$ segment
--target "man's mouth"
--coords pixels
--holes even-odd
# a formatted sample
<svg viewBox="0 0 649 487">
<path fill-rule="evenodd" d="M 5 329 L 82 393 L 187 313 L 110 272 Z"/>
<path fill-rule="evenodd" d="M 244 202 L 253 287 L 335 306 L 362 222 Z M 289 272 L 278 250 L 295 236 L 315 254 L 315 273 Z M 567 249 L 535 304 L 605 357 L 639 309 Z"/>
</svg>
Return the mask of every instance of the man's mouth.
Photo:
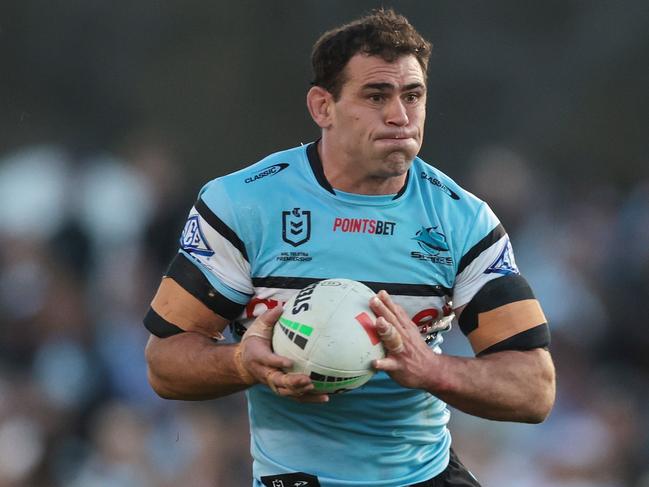
<svg viewBox="0 0 649 487">
<path fill-rule="evenodd" d="M 377 140 L 388 141 L 398 141 L 411 139 L 413 138 L 412 136 L 402 135 L 386 135 L 384 136 L 378 137 Z"/>
<path fill-rule="evenodd" d="M 379 140 L 401 140 L 410 139 L 414 138 L 414 135 L 408 133 L 399 132 L 395 133 L 387 133 L 381 134 L 376 138 Z"/>
</svg>

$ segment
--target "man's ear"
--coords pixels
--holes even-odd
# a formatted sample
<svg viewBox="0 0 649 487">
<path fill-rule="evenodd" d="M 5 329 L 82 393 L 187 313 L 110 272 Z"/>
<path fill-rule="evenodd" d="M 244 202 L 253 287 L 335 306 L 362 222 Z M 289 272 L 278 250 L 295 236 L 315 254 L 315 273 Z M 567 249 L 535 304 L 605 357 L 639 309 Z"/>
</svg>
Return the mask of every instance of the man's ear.
<svg viewBox="0 0 649 487">
<path fill-rule="evenodd" d="M 332 118 L 331 114 L 334 101 L 330 92 L 323 88 L 318 86 L 314 86 L 308 91 L 306 100 L 309 112 L 315 123 L 322 129 L 329 128 L 332 122 Z"/>
</svg>

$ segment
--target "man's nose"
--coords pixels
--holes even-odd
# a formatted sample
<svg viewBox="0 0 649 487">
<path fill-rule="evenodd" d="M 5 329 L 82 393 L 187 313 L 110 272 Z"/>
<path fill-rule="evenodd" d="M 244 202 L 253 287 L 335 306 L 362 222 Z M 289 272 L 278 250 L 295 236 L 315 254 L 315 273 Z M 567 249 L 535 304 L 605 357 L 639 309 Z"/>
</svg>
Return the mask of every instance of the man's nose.
<svg viewBox="0 0 649 487">
<path fill-rule="evenodd" d="M 390 125 L 400 126 L 399 127 L 408 125 L 409 121 L 408 114 L 405 106 L 402 100 L 398 98 L 394 98 L 386 107 L 386 123 Z"/>
</svg>

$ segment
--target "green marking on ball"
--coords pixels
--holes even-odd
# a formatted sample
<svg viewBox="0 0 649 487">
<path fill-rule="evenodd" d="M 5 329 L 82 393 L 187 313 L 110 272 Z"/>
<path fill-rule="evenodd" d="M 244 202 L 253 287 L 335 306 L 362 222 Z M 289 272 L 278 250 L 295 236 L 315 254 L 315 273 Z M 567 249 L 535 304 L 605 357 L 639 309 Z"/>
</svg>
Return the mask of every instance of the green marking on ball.
<svg viewBox="0 0 649 487">
<path fill-rule="evenodd" d="M 283 317 L 281 317 L 279 321 L 285 326 L 298 332 L 306 336 L 310 336 L 313 332 L 313 328 L 305 324 L 289 320 Z"/>
<path fill-rule="evenodd" d="M 334 382 L 328 382 L 316 380 L 311 379 L 315 390 L 321 392 L 325 392 L 334 391 L 348 386 L 352 386 L 358 382 L 362 382 L 365 377 L 353 377 L 348 379 L 342 380 L 338 380 Z"/>
</svg>

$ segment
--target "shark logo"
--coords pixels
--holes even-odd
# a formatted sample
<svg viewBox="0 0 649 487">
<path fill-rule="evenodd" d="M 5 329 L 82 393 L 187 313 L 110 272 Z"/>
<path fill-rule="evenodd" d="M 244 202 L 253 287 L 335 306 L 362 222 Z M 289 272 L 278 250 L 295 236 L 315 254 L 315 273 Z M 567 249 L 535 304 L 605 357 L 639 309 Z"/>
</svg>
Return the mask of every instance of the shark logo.
<svg viewBox="0 0 649 487">
<path fill-rule="evenodd" d="M 435 230 L 439 227 L 438 226 L 432 227 L 423 227 L 422 227 L 413 238 L 417 242 L 421 249 L 431 255 L 437 255 L 441 252 L 449 251 L 449 248 L 446 242 L 445 235 Z"/>
<path fill-rule="evenodd" d="M 428 227 L 422 226 L 412 239 L 416 241 L 418 245 L 423 252 L 417 251 L 410 252 L 411 257 L 418 260 L 446 266 L 453 265 L 453 258 L 449 255 L 440 255 L 443 253 L 449 253 L 450 249 L 446 241 L 446 236 L 437 230 L 440 226 Z"/>
</svg>

